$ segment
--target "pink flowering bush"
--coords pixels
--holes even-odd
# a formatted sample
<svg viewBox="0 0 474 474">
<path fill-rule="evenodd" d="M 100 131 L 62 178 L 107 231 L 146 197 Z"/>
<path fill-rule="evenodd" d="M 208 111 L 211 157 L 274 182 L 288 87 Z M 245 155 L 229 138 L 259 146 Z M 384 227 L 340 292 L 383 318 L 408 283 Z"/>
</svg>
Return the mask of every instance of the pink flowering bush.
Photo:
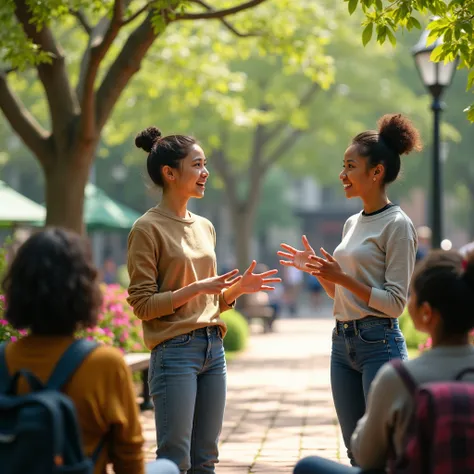
<svg viewBox="0 0 474 474">
<path fill-rule="evenodd" d="M 77 336 L 86 338 L 90 340 L 96 340 L 102 343 L 115 346 L 123 352 L 137 352 L 146 351 L 143 341 L 141 323 L 134 315 L 126 300 L 128 292 L 118 285 L 102 285 L 103 297 L 103 304 L 99 316 L 97 326 L 78 331 Z M 6 302 L 4 296 L 0 294 L 0 342 L 5 341 L 14 341 L 26 334 L 26 331 L 17 331 L 10 326 L 3 316 Z"/>
<path fill-rule="evenodd" d="M 428 350 L 431 349 L 432 345 L 432 340 L 430 336 L 425 342 L 420 344 L 419 346 L 419 350 L 422 351 Z M 469 335 L 469 337 L 470 343 L 474 345 L 474 330 L 472 330 Z"/>
</svg>

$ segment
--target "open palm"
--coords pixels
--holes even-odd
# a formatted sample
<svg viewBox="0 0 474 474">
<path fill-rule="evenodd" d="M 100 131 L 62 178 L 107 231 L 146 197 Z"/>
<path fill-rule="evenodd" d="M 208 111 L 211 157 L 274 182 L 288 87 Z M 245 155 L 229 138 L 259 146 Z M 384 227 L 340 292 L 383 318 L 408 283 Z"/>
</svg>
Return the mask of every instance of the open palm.
<svg viewBox="0 0 474 474">
<path fill-rule="evenodd" d="M 254 260 L 249 267 L 242 276 L 241 280 L 239 282 L 240 288 L 243 293 L 255 293 L 261 291 L 271 291 L 275 289 L 271 284 L 281 282 L 281 278 L 272 276 L 279 272 L 276 269 L 267 271 L 259 274 L 253 272 L 257 264 L 258 263 Z"/>
<path fill-rule="evenodd" d="M 285 250 L 285 252 L 278 250 L 277 255 L 285 259 L 280 260 L 280 263 L 285 266 L 292 266 L 302 271 L 309 272 L 311 271 L 305 266 L 309 263 L 314 263 L 310 258 L 316 254 L 314 250 L 309 243 L 309 242 L 304 234 L 302 237 L 302 242 L 305 250 L 298 250 L 291 246 L 287 244 L 283 243 L 279 246 Z"/>
</svg>

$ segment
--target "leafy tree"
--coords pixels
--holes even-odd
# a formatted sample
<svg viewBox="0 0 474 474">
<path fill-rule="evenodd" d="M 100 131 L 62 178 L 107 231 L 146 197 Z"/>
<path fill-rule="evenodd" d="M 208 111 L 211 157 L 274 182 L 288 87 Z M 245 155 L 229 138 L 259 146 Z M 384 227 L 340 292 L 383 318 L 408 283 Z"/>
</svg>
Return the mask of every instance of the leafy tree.
<svg viewBox="0 0 474 474">
<path fill-rule="evenodd" d="M 432 54 L 432 61 L 452 61 L 458 56 L 460 60 L 460 67 L 468 69 L 467 90 L 474 90 L 474 0 L 453 0 L 449 1 L 441 0 L 391 0 L 387 1 L 377 0 L 345 0 L 348 4 L 349 13 L 354 13 L 359 5 L 365 14 L 364 29 L 362 33 L 362 40 L 365 45 L 370 41 L 375 30 L 377 41 L 382 44 L 388 39 L 393 45 L 397 44 L 395 33 L 399 28 L 410 30 L 414 28 L 422 29 L 422 25 L 415 15 L 418 13 L 423 15 L 432 14 L 435 18 L 428 26 L 430 31 L 429 40 L 433 42 L 438 38 L 443 38 L 443 42 L 435 48 Z M 474 104 L 465 109 L 469 119 L 474 122 Z"/>
<path fill-rule="evenodd" d="M 244 36 L 250 33 L 240 31 L 228 19 L 239 14 L 238 26 L 252 27 L 251 17 L 241 13 L 256 8 L 267 0 L 250 0 L 231 5 L 225 1 L 217 1 L 212 5 L 200 0 L 156 0 L 152 1 L 116 0 L 55 0 L 44 2 L 29 0 L 5 0 L 0 7 L 0 60 L 5 66 L 0 75 L 0 108 L 13 129 L 40 162 L 45 173 L 46 189 L 47 224 L 58 224 L 80 231 L 82 227 L 84 189 L 102 132 L 125 88 L 140 69 L 142 61 L 157 39 L 164 36 L 168 29 L 178 23 L 190 23 L 197 29 L 201 20 L 218 20 L 234 34 Z M 21 71 L 30 67 L 35 67 L 38 81 L 43 87 L 48 108 L 49 128 L 43 126 L 25 106 L 8 76 L 10 72 Z M 61 28 L 77 29 L 76 24 L 81 26 L 82 40 L 69 50 L 64 50 L 54 33 Z M 84 53 L 78 58 L 77 45 L 84 45 Z M 262 25 L 261 20 L 256 22 L 258 27 Z"/>
</svg>

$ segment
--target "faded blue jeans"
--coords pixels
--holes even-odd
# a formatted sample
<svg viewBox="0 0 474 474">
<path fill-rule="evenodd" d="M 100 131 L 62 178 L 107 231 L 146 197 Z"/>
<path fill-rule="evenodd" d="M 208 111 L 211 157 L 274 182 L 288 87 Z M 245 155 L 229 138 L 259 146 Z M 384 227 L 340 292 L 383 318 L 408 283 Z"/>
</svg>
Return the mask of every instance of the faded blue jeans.
<svg viewBox="0 0 474 474">
<path fill-rule="evenodd" d="M 347 466 L 340 464 L 339 463 L 316 456 L 311 456 L 301 459 L 295 466 L 293 473 L 296 474 L 384 474 L 386 469 L 378 470 L 361 470 L 360 468 Z"/>
<path fill-rule="evenodd" d="M 359 419 L 364 415 L 369 388 L 379 369 L 388 361 L 399 358 L 408 359 L 407 347 L 397 319 L 381 318 L 369 316 L 360 320 L 344 322 L 337 321 L 332 336 L 331 371 L 331 385 L 333 398 L 347 453 L 352 465 L 356 465 L 350 449 L 350 440 Z"/>
<path fill-rule="evenodd" d="M 178 336 L 159 345 L 153 349 L 150 362 L 149 378 L 150 394 L 154 402 L 157 439 L 157 458 L 170 460 L 177 464 L 181 473 L 198 474 L 209 474 L 215 472 L 215 465 L 218 461 L 218 441 L 222 426 L 226 395 L 226 365 L 222 339 L 220 329 L 216 326 L 211 326 Z"/>
</svg>

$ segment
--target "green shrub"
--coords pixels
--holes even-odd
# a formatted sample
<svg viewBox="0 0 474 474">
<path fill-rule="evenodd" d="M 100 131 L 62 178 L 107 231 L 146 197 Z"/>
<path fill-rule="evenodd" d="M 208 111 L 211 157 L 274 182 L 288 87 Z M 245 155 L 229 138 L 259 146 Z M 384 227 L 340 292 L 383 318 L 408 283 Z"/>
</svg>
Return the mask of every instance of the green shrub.
<svg viewBox="0 0 474 474">
<path fill-rule="evenodd" d="M 426 341 L 428 337 L 427 335 L 416 330 L 414 326 L 411 318 L 408 311 L 406 307 L 399 319 L 400 327 L 405 337 L 408 348 L 415 349 L 419 349 L 420 345 L 423 345 Z"/>
<path fill-rule="evenodd" d="M 248 340 L 249 330 L 247 322 L 245 318 L 240 313 L 235 310 L 229 310 L 221 314 L 221 317 L 227 325 L 227 333 L 224 339 L 224 346 L 225 350 L 230 352 L 243 350 L 246 346 Z"/>
</svg>

